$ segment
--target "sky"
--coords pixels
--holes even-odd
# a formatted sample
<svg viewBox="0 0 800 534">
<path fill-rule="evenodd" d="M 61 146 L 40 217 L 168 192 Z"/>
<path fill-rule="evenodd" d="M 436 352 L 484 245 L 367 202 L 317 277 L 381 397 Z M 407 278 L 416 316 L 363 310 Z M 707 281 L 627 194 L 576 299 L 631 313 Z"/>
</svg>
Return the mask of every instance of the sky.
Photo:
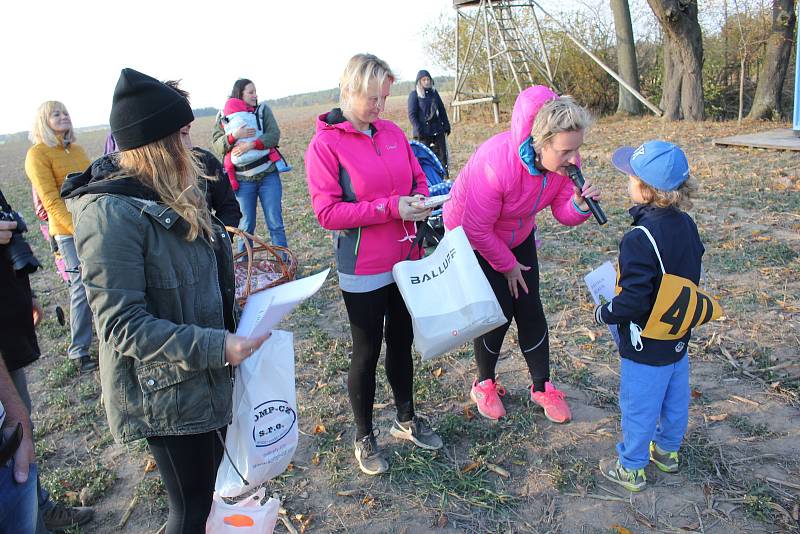
<svg viewBox="0 0 800 534">
<path fill-rule="evenodd" d="M 114 87 L 122 67 L 130 67 L 160 79 L 181 79 L 194 108 L 213 107 L 221 108 L 236 78 L 245 77 L 254 81 L 260 101 L 335 87 L 347 60 L 357 52 L 370 52 L 386 60 L 401 80 L 414 79 L 418 70 L 426 68 L 435 76 L 453 74 L 430 62 L 421 33 L 426 25 L 441 16 L 455 18 L 452 0 L 263 0 L 244 5 L 218 0 L 76 0 L 1 0 L 0 17 L 4 24 L 0 36 L 0 112 L 0 133 L 12 133 L 30 129 L 38 105 L 49 99 L 64 102 L 77 128 L 107 124 Z M 604 24 L 612 24 L 607 0 L 536 0 L 568 26 L 573 12 L 582 11 Z M 645 0 L 630 0 L 635 32 L 649 30 L 652 16 Z"/>
<path fill-rule="evenodd" d="M 24 131 L 31 126 L 38 105 L 45 100 L 60 100 L 66 105 L 76 127 L 107 124 L 114 87 L 122 67 L 134 68 L 159 79 L 182 79 L 182 86 L 191 93 L 192 107 L 221 107 L 235 80 L 243 76 L 255 82 L 260 100 L 336 87 L 347 60 L 357 52 L 372 52 L 388 62 L 401 79 L 413 79 L 420 68 L 427 68 L 435 75 L 450 74 L 430 65 L 419 35 L 424 24 L 444 12 L 453 15 L 451 0 L 329 0 L 261 1 L 239 6 L 234 2 L 198 0 L 165 0 L 101 1 L 5 0 L 0 5 L 4 29 L 0 34 L 0 101 L 2 108 L 1 133 Z"/>
</svg>

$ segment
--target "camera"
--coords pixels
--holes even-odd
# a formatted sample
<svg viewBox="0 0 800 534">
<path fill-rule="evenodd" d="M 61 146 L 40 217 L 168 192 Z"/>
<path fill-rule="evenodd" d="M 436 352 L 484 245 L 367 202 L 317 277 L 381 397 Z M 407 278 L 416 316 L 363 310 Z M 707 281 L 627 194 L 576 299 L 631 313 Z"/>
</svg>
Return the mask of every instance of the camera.
<svg viewBox="0 0 800 534">
<path fill-rule="evenodd" d="M 6 245 L 2 246 L 2 253 L 12 265 L 15 271 L 27 274 L 31 274 L 41 267 L 39 262 L 34 255 L 29 245 L 21 235 L 27 231 L 27 227 L 21 215 L 17 212 L 12 210 L 6 205 L 6 210 L 0 212 L 0 221 L 17 221 L 17 227 L 12 230 L 12 236 L 10 242 Z"/>
</svg>

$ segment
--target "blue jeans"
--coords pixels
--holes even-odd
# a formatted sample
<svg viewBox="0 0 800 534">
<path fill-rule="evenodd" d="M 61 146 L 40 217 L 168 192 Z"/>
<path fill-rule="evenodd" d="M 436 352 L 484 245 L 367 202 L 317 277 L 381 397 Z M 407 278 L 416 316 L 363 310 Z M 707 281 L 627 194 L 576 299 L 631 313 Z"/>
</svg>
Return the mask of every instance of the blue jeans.
<svg viewBox="0 0 800 534">
<path fill-rule="evenodd" d="M 32 405 L 27 380 L 25 367 L 9 372 L 10 376 L 21 399 L 28 410 L 28 413 L 32 414 Z M 50 498 L 48 491 L 42 487 L 37 474 L 36 481 L 38 500 L 38 511 L 44 513 L 48 511 L 56 505 Z M 40 525 L 35 534 L 47 534 L 43 521 L 40 521 Z M 0 534 L 4 532 L 0 526 Z M 28 476 L 34 476 L 33 474 Z"/>
<path fill-rule="evenodd" d="M 14 462 L 12 458 L 5 466 L 0 467 L 0 534 L 34 534 L 45 531 L 41 521 L 38 507 L 37 486 L 38 479 L 36 465 L 31 463 L 28 479 L 24 484 L 17 483 L 13 477 L 13 468 Z"/>
<path fill-rule="evenodd" d="M 89 350 L 92 339 L 92 314 L 88 302 L 80 270 L 80 263 L 76 250 L 73 236 L 60 235 L 55 237 L 60 252 L 65 262 L 70 281 L 69 287 L 70 299 L 70 318 L 71 342 L 68 351 L 68 358 L 75 359 L 89 355 Z"/>
<path fill-rule="evenodd" d="M 257 201 L 260 200 L 265 220 L 270 233 L 272 245 L 287 247 L 287 242 L 282 215 L 281 199 L 282 195 L 282 186 L 278 171 L 269 174 L 257 181 L 240 181 L 238 190 L 235 194 L 242 213 L 242 219 L 238 228 L 253 235 L 256 226 L 257 210 Z M 239 243 L 239 251 L 245 251 L 244 243 Z"/>
<path fill-rule="evenodd" d="M 683 358 L 676 363 L 664 366 L 653 366 L 634 362 L 625 358 L 621 358 L 620 375 L 620 392 L 619 403 L 622 416 L 622 427 L 623 441 L 616 445 L 620 463 L 627 469 L 641 469 L 649 464 L 649 442 L 654 441 L 662 451 L 678 452 L 688 425 L 688 411 L 690 395 L 688 354 L 684 354 Z"/>
</svg>

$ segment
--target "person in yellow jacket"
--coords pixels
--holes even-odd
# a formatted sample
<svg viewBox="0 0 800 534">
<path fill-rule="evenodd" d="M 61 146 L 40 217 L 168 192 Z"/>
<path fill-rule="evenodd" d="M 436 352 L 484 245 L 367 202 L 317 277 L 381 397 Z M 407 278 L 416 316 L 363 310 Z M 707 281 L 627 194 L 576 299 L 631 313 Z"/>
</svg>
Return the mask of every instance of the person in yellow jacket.
<svg viewBox="0 0 800 534">
<path fill-rule="evenodd" d="M 81 372 L 88 372 L 97 368 L 97 362 L 89 357 L 89 349 L 92 339 L 92 318 L 81 276 L 79 260 L 76 251 L 73 236 L 74 229 L 71 216 L 60 194 L 61 187 L 67 175 L 76 172 L 82 172 L 91 164 L 84 149 L 75 143 L 75 135 L 69 114 L 63 104 L 57 101 L 47 101 L 39 106 L 33 126 L 28 137 L 33 144 L 26 154 L 25 170 L 47 213 L 50 235 L 54 237 L 65 262 L 70 279 L 70 317 L 71 341 L 68 351 L 69 358 L 75 360 Z"/>
</svg>

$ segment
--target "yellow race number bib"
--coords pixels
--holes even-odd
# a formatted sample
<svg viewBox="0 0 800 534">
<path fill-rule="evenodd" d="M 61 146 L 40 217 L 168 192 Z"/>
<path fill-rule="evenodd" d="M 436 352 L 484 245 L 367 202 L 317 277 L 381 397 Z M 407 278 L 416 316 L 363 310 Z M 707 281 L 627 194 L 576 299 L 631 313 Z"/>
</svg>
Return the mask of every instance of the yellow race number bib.
<svg viewBox="0 0 800 534">
<path fill-rule="evenodd" d="M 698 288 L 696 284 L 690 280 L 679 276 L 666 273 L 657 247 L 654 239 L 648 230 L 642 226 L 633 227 L 643 230 L 651 242 L 658 258 L 662 272 L 662 278 L 655 302 L 646 325 L 642 330 L 641 337 L 660 340 L 673 340 L 682 338 L 688 330 L 722 316 L 723 311 L 719 303 L 712 297 Z M 618 284 L 617 293 L 622 291 Z"/>
</svg>

